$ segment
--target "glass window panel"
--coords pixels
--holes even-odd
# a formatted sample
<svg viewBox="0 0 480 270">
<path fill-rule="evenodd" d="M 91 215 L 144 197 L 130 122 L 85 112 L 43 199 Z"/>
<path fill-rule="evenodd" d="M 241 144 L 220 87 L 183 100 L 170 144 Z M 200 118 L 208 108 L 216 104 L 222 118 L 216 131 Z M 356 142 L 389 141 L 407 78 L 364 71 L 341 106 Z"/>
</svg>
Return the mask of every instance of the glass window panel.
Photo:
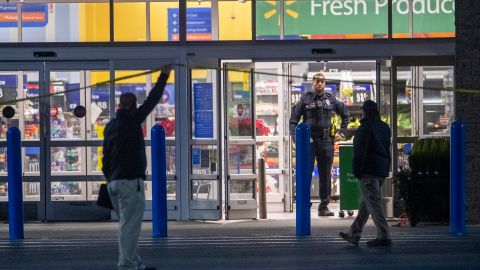
<svg viewBox="0 0 480 270">
<path fill-rule="evenodd" d="M 166 137 L 171 138 L 175 137 L 175 81 L 175 73 L 173 69 L 168 80 L 161 100 L 156 106 L 153 112 L 153 125 L 158 124 L 162 125 L 165 129 Z M 152 86 L 154 85 L 160 73 L 157 72 L 152 74 Z"/>
<path fill-rule="evenodd" d="M 255 106 L 256 112 L 256 136 L 278 136 L 279 134 L 278 126 L 280 121 L 279 116 L 279 108 L 278 95 L 281 76 L 261 74 L 256 73 L 255 76 L 255 84 L 256 102 Z M 277 68 L 267 69 L 263 68 L 261 72 L 273 74 L 277 74 L 278 72 Z"/>
<path fill-rule="evenodd" d="M 25 147 L 24 150 L 24 172 L 33 173 L 40 173 L 40 147 Z"/>
<path fill-rule="evenodd" d="M 219 192 L 218 191 L 218 181 L 214 180 L 192 180 L 192 200 L 213 201 L 217 201 Z"/>
<path fill-rule="evenodd" d="M 19 98 L 18 91 L 17 92 L 19 81 L 18 72 L 0 72 L 0 102 L 6 102 L 14 100 Z M 17 101 L 17 103 L 9 105 L 4 105 L 0 106 L 0 111 L 3 111 L 4 107 L 11 106 L 15 110 L 15 114 L 13 118 L 8 119 L 2 116 L 0 119 L 0 140 L 6 140 L 6 135 L 8 128 L 13 127 L 19 127 L 19 115 L 20 105 Z"/>
<path fill-rule="evenodd" d="M 275 141 L 271 142 L 257 142 L 257 153 L 259 156 L 259 158 L 264 158 L 265 162 L 265 168 L 268 169 L 276 169 L 280 168 L 279 165 L 279 143 Z M 258 167 L 258 161 L 257 164 L 257 169 Z"/>
<path fill-rule="evenodd" d="M 63 72 L 50 72 L 50 93 L 56 93 L 50 97 L 50 123 L 51 137 L 53 140 L 58 139 L 83 139 L 84 129 L 82 123 L 84 118 L 75 117 L 73 113 L 76 106 L 84 104 L 81 94 L 85 92 L 80 90 L 80 88 L 84 87 L 84 79 L 83 81 L 84 72 L 80 71 L 68 71 Z M 66 91 L 67 90 L 72 90 L 71 92 L 65 93 L 58 93 Z M 77 89 L 80 91 L 73 91 Z"/>
<path fill-rule="evenodd" d="M 8 165 L 7 162 L 7 147 L 0 147 L 0 173 L 2 174 L 6 174 L 7 172 Z"/>
<path fill-rule="evenodd" d="M 109 7 L 108 3 L 24 3 L 22 6 L 23 19 L 22 24 L 22 42 L 94 42 L 109 41 Z"/>
<path fill-rule="evenodd" d="M 167 181 L 167 188 L 166 186 L 167 192 L 167 200 L 176 200 L 176 182 L 174 181 Z"/>
<path fill-rule="evenodd" d="M 284 18 L 285 22 L 284 31 L 284 39 L 363 39 L 386 38 L 388 34 L 388 8 L 387 1 L 369 0 L 363 0 L 359 1 L 285 1 Z M 276 15 L 279 11 L 278 7 L 272 5 L 271 1 L 259 1 L 256 8 L 263 11 L 266 16 L 257 16 L 257 35 L 261 37 L 274 34 L 274 21 L 279 19 Z"/>
<path fill-rule="evenodd" d="M 90 138 L 95 139 L 103 139 L 104 137 L 103 133 L 106 126 L 110 119 L 110 101 L 109 103 L 110 95 L 110 85 L 106 84 L 101 86 L 89 88 L 90 94 L 90 108 L 89 117 L 90 115 L 89 123 L 91 126 L 90 134 Z M 105 82 L 109 80 L 109 72 L 99 71 L 87 71 L 87 86 L 94 85 L 101 82 Z"/>
<path fill-rule="evenodd" d="M 103 165 L 102 163 L 103 153 L 103 147 L 99 146 L 95 146 L 97 147 L 90 147 L 90 168 L 88 169 L 88 173 L 93 173 L 95 174 L 102 173 L 102 169 Z"/>
<path fill-rule="evenodd" d="M 134 41 L 139 42 L 147 40 L 146 33 L 146 2 L 137 2 L 123 3 L 114 2 L 114 37 L 115 41 Z"/>
<path fill-rule="evenodd" d="M 414 118 L 413 117 L 412 111 L 415 111 L 414 104 L 414 89 L 412 79 L 412 74 L 411 67 L 398 67 L 397 74 L 397 133 L 398 137 L 409 137 L 414 135 L 414 131 L 412 123 Z"/>
<path fill-rule="evenodd" d="M 455 0 L 438 0 L 436 1 L 394 1 L 392 18 L 393 24 L 393 38 L 434 38 L 455 37 Z"/>
<path fill-rule="evenodd" d="M 215 70 L 202 70 L 198 69 L 191 71 L 193 92 L 192 93 L 192 138 L 199 139 L 216 139 L 217 121 L 217 94 L 215 82 Z"/>
<path fill-rule="evenodd" d="M 280 35 L 281 31 L 280 18 L 280 1 L 270 0 L 256 0 L 256 40 L 277 40 L 281 39 Z M 287 2 L 290 3 L 291 1 Z"/>
<path fill-rule="evenodd" d="M 229 192 L 230 200 L 237 200 L 254 199 L 255 197 L 254 180 L 232 180 L 230 181 Z"/>
<path fill-rule="evenodd" d="M 22 189 L 23 187 L 22 193 L 23 191 L 23 201 L 40 201 L 40 183 L 38 182 L 25 182 L 24 181 Z M 0 182 L 0 202 L 4 202 L 8 201 L 8 182 Z"/>
<path fill-rule="evenodd" d="M 266 193 L 279 193 L 280 191 L 279 187 L 280 179 L 281 176 L 279 175 L 266 175 Z"/>
<path fill-rule="evenodd" d="M 212 40 L 213 38 L 212 32 L 213 26 L 212 16 L 211 1 L 188 1 L 187 4 L 187 40 L 192 41 L 199 41 Z M 178 40 L 178 34 L 172 31 L 172 40 Z M 173 10 L 168 12 L 174 12 Z"/>
<path fill-rule="evenodd" d="M 167 168 L 167 175 L 175 175 L 176 173 L 175 153 L 175 146 L 166 146 L 166 150 Z"/>
<path fill-rule="evenodd" d="M 454 91 L 442 91 L 439 89 L 445 89 L 449 90 L 453 89 L 454 71 L 453 67 L 423 67 L 423 98 L 422 103 L 423 123 L 423 135 L 437 135 L 450 136 L 450 124 L 452 123 L 454 116 Z"/>
<path fill-rule="evenodd" d="M 52 174 L 58 174 L 76 172 L 82 172 L 83 157 L 83 153 L 84 149 L 81 147 L 51 147 L 51 168 Z"/>
<path fill-rule="evenodd" d="M 65 181 L 61 182 L 51 182 L 51 201 L 76 201 L 83 200 L 81 201 L 87 200 L 86 191 L 86 182 L 82 181 Z"/>
<path fill-rule="evenodd" d="M 253 158 L 254 158 L 253 153 L 254 148 L 250 145 L 231 145 L 230 143 L 228 152 L 229 154 L 229 174 L 254 174 L 254 166 L 255 166 Z"/>
<path fill-rule="evenodd" d="M 116 71 L 115 74 L 116 83 L 115 86 L 115 100 L 116 108 L 117 110 L 120 103 L 120 95 L 126 93 L 132 93 L 136 95 L 137 99 L 137 107 L 143 104 L 146 99 L 147 95 L 147 75 L 136 76 L 131 78 L 117 81 L 117 79 L 138 74 L 145 71 L 141 71 L 138 70 L 134 71 Z M 146 120 L 142 124 L 142 129 L 145 138 L 147 135 L 147 131 Z"/>
<path fill-rule="evenodd" d="M 218 1 L 219 25 L 219 40 L 252 40 L 252 5 L 251 1 L 245 0 L 240 1 Z"/>
<path fill-rule="evenodd" d="M 217 145 L 193 145 L 192 148 L 192 174 L 203 175 L 218 174 L 217 151 Z"/>
<path fill-rule="evenodd" d="M 228 113 L 228 123 L 230 136 L 245 136 L 252 137 L 253 135 L 251 94 L 250 73 L 246 72 L 228 71 Z"/>
<path fill-rule="evenodd" d="M 23 102 L 24 118 L 24 132 L 23 132 L 25 140 L 39 140 L 40 132 L 40 122 L 39 103 L 39 99 L 33 97 L 39 97 L 39 72 L 23 72 L 23 85 L 24 97 L 33 98 Z"/>
<path fill-rule="evenodd" d="M 178 6 L 178 1 L 165 2 L 150 2 L 150 29 L 151 41 L 171 41 L 178 40 L 179 26 Z"/>
<path fill-rule="evenodd" d="M 17 3 L 1 3 L 2 11 L 2 21 L 0 24 L 0 42 L 18 42 L 18 7 Z"/>
</svg>

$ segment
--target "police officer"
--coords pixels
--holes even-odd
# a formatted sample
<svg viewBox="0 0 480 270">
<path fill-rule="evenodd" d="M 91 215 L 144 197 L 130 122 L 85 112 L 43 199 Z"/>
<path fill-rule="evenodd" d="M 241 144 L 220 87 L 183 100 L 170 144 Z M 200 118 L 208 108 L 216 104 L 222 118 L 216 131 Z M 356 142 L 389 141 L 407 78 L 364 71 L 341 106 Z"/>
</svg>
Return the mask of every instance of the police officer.
<svg viewBox="0 0 480 270">
<path fill-rule="evenodd" d="M 321 73 L 314 74 L 312 85 L 313 91 L 308 92 L 302 96 L 298 103 L 293 107 L 290 122 L 290 131 L 295 141 L 295 129 L 299 121 L 303 116 L 303 121 L 309 125 L 311 133 L 312 162 L 314 163 L 316 158 L 319 175 L 319 193 L 321 201 L 318 210 L 318 216 L 331 216 L 335 215 L 327 207 L 329 203 L 331 191 L 331 170 L 334 154 L 334 142 L 345 139 L 346 130 L 349 120 L 349 114 L 344 103 L 337 100 L 333 94 L 324 91 L 325 87 L 325 76 Z M 341 118 L 341 129 L 335 134 L 334 128 L 331 122 L 333 112 L 337 113 Z"/>
</svg>

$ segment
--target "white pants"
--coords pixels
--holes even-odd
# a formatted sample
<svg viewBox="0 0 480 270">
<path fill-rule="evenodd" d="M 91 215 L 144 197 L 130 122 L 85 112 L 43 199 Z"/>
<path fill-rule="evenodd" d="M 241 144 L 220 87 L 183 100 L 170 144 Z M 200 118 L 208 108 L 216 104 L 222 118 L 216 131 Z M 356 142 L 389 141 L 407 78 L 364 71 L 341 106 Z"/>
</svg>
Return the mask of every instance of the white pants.
<svg viewBox="0 0 480 270">
<path fill-rule="evenodd" d="M 145 267 L 138 253 L 138 241 L 141 229 L 143 215 L 145 208 L 145 197 L 143 180 L 139 178 L 140 179 L 128 179 L 111 181 L 108 185 L 108 190 L 113 204 L 114 210 L 119 218 L 119 256 L 118 269 L 125 270 L 131 270 L 144 269 Z"/>
</svg>

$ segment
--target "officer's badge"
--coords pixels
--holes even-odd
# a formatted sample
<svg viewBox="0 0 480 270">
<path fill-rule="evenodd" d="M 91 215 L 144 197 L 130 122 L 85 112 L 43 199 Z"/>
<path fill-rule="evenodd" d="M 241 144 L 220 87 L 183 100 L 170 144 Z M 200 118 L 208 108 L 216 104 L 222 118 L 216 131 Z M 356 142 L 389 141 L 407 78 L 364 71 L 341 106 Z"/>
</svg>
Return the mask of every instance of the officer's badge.
<svg viewBox="0 0 480 270">
<path fill-rule="evenodd" d="M 325 101 L 328 107 L 329 105 L 330 107 L 330 102 L 327 98 L 326 101 Z"/>
</svg>

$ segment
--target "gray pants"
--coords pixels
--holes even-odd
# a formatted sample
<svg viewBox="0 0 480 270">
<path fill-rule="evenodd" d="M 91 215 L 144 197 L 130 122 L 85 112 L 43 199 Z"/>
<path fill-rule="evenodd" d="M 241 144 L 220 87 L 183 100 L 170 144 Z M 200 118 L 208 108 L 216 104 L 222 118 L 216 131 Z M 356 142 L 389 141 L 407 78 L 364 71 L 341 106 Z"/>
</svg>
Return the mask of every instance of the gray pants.
<svg viewBox="0 0 480 270">
<path fill-rule="evenodd" d="M 141 229 L 143 215 L 145 208 L 145 199 L 144 184 L 142 179 L 125 179 L 112 181 L 108 185 L 108 189 L 115 212 L 119 218 L 119 256 L 118 269 L 125 270 L 131 270 L 144 269 L 145 267 L 138 253 L 138 241 Z"/>
<path fill-rule="evenodd" d="M 360 179 L 358 179 L 359 186 L 362 194 L 362 199 L 357 217 L 350 228 L 350 235 L 356 239 L 360 239 L 364 227 L 370 214 L 377 229 L 377 239 L 390 239 L 389 228 L 382 209 L 381 201 L 380 188 L 384 181 L 384 178 L 370 175 L 365 175 Z"/>
</svg>

